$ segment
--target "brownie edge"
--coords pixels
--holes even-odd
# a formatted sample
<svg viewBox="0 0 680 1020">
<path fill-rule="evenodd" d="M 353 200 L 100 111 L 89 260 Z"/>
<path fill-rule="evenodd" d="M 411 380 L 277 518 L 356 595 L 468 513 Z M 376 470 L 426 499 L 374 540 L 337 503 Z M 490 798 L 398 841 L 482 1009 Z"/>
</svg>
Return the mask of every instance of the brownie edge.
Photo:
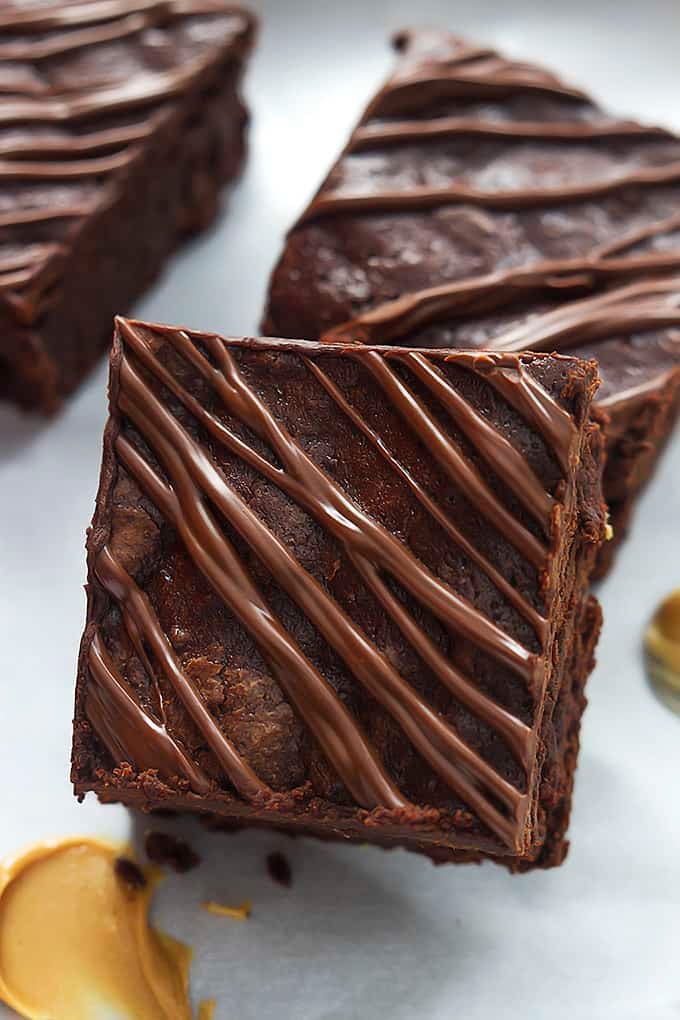
<svg viewBox="0 0 680 1020">
<path fill-rule="evenodd" d="M 118 1 L 3 5 L 0 32 L 10 40 L 3 47 L 3 92 L 0 96 L 0 148 L 7 163 L 0 240 L 0 398 L 46 415 L 56 412 L 109 346 L 113 316 L 130 307 L 156 277 L 169 254 L 187 236 L 206 228 L 216 216 L 222 187 L 237 176 L 244 158 L 247 114 L 240 96 L 240 80 L 255 39 L 256 21 L 246 10 L 218 0 Z"/>
<path fill-rule="evenodd" d="M 234 824 L 270 825 L 326 837 L 404 846 L 445 860 L 494 858 L 514 867 L 559 863 L 576 760 L 575 741 L 597 628 L 585 607 L 589 576 L 604 530 L 601 433 L 589 416 L 598 375 L 593 364 L 552 355 L 495 355 L 219 337 L 119 319 L 112 355 L 110 404 L 100 488 L 88 545 L 88 614 L 79 663 L 72 775 L 76 791 L 143 809 L 192 810 Z"/>
</svg>

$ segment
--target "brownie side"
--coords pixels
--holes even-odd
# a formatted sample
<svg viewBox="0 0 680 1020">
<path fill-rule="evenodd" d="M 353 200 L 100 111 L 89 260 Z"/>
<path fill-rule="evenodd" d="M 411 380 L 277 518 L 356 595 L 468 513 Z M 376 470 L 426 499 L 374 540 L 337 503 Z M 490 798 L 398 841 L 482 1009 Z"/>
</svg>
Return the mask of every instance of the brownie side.
<svg viewBox="0 0 680 1020">
<path fill-rule="evenodd" d="M 545 837 L 537 857 L 532 861 L 520 863 L 519 870 L 554 867 L 563 863 L 570 845 L 566 837 L 569 823 L 579 748 L 581 719 L 587 703 L 585 692 L 586 682 L 595 665 L 595 651 L 602 624 L 602 612 L 597 601 L 590 596 L 581 613 L 576 635 L 572 660 L 565 674 L 564 681 L 554 712 L 552 748 L 546 762 L 541 788 L 541 811 Z"/>
<path fill-rule="evenodd" d="M 508 850 L 425 762 L 380 703 L 359 684 L 345 656 L 339 655 L 271 574 L 271 565 L 234 534 L 231 540 L 250 576 L 313 666 L 326 678 L 377 753 L 389 779 L 417 810 L 365 810 L 349 793 L 263 659 L 262 650 L 205 581 L 173 531 L 116 456 L 120 434 L 154 464 L 156 457 L 121 408 L 118 388 L 122 349 L 116 346 L 112 378 L 112 421 L 107 431 L 101 489 L 89 542 L 88 622 L 81 654 L 76 710 L 73 778 L 79 795 L 94 788 L 103 800 L 117 800 L 149 810 L 162 807 L 216 814 L 230 821 L 264 824 L 449 854 L 480 854 L 507 858 Z M 319 468 L 450 588 L 462 594 L 512 638 L 537 653 L 543 647 L 515 604 L 442 533 L 376 452 L 354 429 L 301 362 L 303 353 L 348 395 L 366 423 L 398 445 L 400 459 L 447 509 L 498 570 L 528 598 L 533 611 L 549 612 L 540 685 L 535 689 L 467 638 L 449 633 L 423 604 L 395 582 L 392 592 L 415 618 L 422 634 L 484 694 L 535 729 L 539 739 L 526 775 L 498 733 L 447 692 L 374 598 L 343 547 L 297 504 L 238 458 L 227 457 L 152 373 L 141 372 L 175 417 L 208 450 L 226 480 L 320 586 L 319 597 L 339 607 L 480 758 L 529 799 L 519 857 L 534 859 L 547 837 L 540 798 L 545 765 L 554 742 L 553 710 L 576 652 L 577 614 L 603 526 L 599 432 L 587 422 L 596 377 L 593 368 L 573 360 L 527 355 L 521 363 L 572 418 L 577 439 L 572 470 L 574 501 L 564 508 L 547 577 L 530 565 L 495 527 L 481 523 L 455 484 L 443 477 L 431 450 L 416 442 L 361 362 L 368 352 L 306 345 L 227 341 L 241 374 Z M 93 683 L 87 664 L 96 630 L 142 706 L 154 715 L 154 685 L 129 641 L 114 601 L 97 576 L 97 560 L 107 544 L 151 602 L 186 674 L 192 678 L 219 727 L 275 794 L 252 801 L 235 796 L 204 740 L 160 676 L 166 727 L 210 779 L 210 788 L 197 795 L 184 781 L 112 756 L 95 733 L 86 703 Z M 562 473 L 544 440 L 476 372 L 434 352 L 430 356 L 472 407 L 482 411 L 520 451 L 548 491 L 563 492 Z M 135 326 L 202 406 L 262 453 L 257 437 L 235 421 L 157 327 Z M 418 397 L 475 464 L 478 455 L 432 400 L 407 376 Z M 536 538 L 536 519 L 489 473 L 503 503 Z M 554 589 L 548 611 L 546 585 Z"/>
<path fill-rule="evenodd" d="M 73 88 L 92 77 L 95 104 L 101 88 L 112 98 L 97 113 L 59 128 L 65 151 L 83 138 L 125 131 L 143 124 L 145 135 L 118 170 L 100 179 L 92 211 L 82 217 L 0 228 L 0 243 L 19 250 L 40 244 L 58 246 L 59 252 L 49 256 L 32 283 L 14 290 L 0 275 L 0 398 L 14 401 L 26 409 L 52 414 L 77 386 L 109 345 L 112 317 L 130 306 L 156 278 L 166 258 L 182 239 L 207 227 L 218 211 L 221 187 L 238 175 L 244 156 L 247 115 L 240 97 L 240 79 L 253 42 L 255 23 L 246 12 L 218 3 L 211 9 L 149 7 L 139 18 L 148 22 L 136 36 L 112 46 L 123 47 L 121 59 L 135 60 L 129 83 L 134 88 L 145 61 L 173 69 L 173 60 L 195 60 L 209 46 L 195 34 L 213 24 L 214 39 L 210 43 L 213 56 L 187 78 L 178 95 L 173 84 L 151 104 L 125 109 L 105 75 L 116 76 L 106 43 L 91 46 L 92 64 L 87 49 L 81 51 L 82 79 L 69 77 L 78 69 L 78 50 L 57 60 L 49 73 L 65 77 L 68 100 L 75 103 Z M 55 190 L 37 196 L 36 201 L 58 210 L 65 198 Z M 155 59 L 143 56 L 146 37 L 155 34 L 163 44 Z M 102 147 L 103 154 L 126 155 L 120 144 Z M 108 69 L 101 82 L 97 80 L 99 57 Z M 0 99 L 0 124 L 4 106 Z"/>
<path fill-rule="evenodd" d="M 365 323 L 379 323 L 382 312 L 401 299 L 497 279 L 486 299 L 504 304 L 519 292 L 516 278 L 529 268 L 541 272 L 567 300 L 574 294 L 600 294 L 613 284 L 644 280 L 653 272 L 676 273 L 680 262 L 680 140 L 667 130 L 612 117 L 577 89 L 540 67 L 506 60 L 502 55 L 440 31 L 405 32 L 396 39 L 400 55 L 395 73 L 371 101 L 336 164 L 291 231 L 272 275 L 263 331 L 276 336 L 363 336 Z M 613 431 L 604 490 L 617 524 L 613 542 L 604 547 L 598 570 L 602 575 L 626 532 L 638 491 L 649 476 L 677 412 L 666 370 L 672 361 L 677 369 L 674 386 L 680 385 L 680 348 L 676 337 L 680 283 L 676 281 L 666 325 L 658 308 L 651 328 L 634 326 L 629 336 L 613 316 L 610 330 L 571 332 L 569 343 L 550 341 L 537 348 L 598 358 L 605 393 L 626 401 L 632 375 L 644 389 L 645 410 L 638 414 L 640 394 L 632 396 L 632 409 L 619 408 L 631 431 L 623 440 Z M 481 340 L 489 310 L 472 301 L 454 313 L 450 301 L 439 301 L 425 329 L 405 314 L 381 340 L 374 334 L 368 341 L 432 347 L 494 345 Z M 534 308 L 516 308 L 515 323 L 530 323 Z"/>
<path fill-rule="evenodd" d="M 624 411 L 625 417 L 623 427 L 617 423 L 610 433 L 603 483 L 608 500 L 610 520 L 613 530 L 613 539 L 602 545 L 593 577 L 599 579 L 606 575 L 630 530 L 638 497 L 655 470 L 658 461 L 674 432 L 680 412 L 680 368 L 653 392 L 646 394 Z"/>
</svg>

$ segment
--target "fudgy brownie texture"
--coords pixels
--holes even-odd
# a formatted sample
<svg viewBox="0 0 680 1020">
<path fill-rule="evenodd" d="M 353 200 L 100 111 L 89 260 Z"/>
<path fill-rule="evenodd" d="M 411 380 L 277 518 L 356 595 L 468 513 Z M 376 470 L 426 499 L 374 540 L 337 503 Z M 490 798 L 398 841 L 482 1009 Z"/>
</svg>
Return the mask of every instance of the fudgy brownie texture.
<svg viewBox="0 0 680 1020">
<path fill-rule="evenodd" d="M 581 717 L 586 706 L 585 685 L 595 663 L 594 655 L 602 624 L 602 615 L 598 601 L 591 596 L 577 614 L 572 655 L 564 674 L 566 678 L 553 713 L 553 734 L 539 792 L 537 822 L 539 852 L 522 859 L 503 858 L 503 863 L 511 870 L 519 873 L 534 869 L 559 866 L 566 857 L 569 845 L 566 835 L 569 822 L 579 746 Z M 320 837 L 319 831 L 298 826 L 293 831 L 289 826 L 270 821 L 263 824 L 252 820 L 242 823 L 215 815 L 205 815 L 201 821 L 210 830 L 232 832 L 252 826 L 281 828 L 291 834 Z M 420 846 L 417 851 L 431 858 L 434 863 L 475 863 L 481 859 L 480 853 L 459 851 L 433 846 Z M 381 839 L 380 844 L 387 848 L 401 845 L 398 837 L 391 840 Z M 363 836 L 342 836 L 361 843 Z"/>
<path fill-rule="evenodd" d="M 208 226 L 217 211 L 220 187 L 237 175 L 243 157 L 246 114 L 239 95 L 239 81 L 254 38 L 255 21 L 247 12 L 218 0 L 96 1 L 41 5 L 5 4 L 0 15 L 0 61 L 3 71 L 0 101 L 0 175 L 4 181 L 0 217 L 0 397 L 48 414 L 58 409 L 65 396 L 76 387 L 110 343 L 112 316 L 128 308 L 153 279 L 180 238 Z"/>
<path fill-rule="evenodd" d="M 680 389 L 680 139 L 663 129 L 617 119 L 598 108 L 586 95 L 540 67 L 511 60 L 443 32 L 403 32 L 396 40 L 401 57 L 395 73 L 372 101 L 322 187 L 291 232 L 273 277 L 263 331 L 274 336 L 344 338 L 412 346 L 558 350 L 598 360 L 602 385 L 597 401 L 607 425 L 608 455 L 605 484 L 615 538 L 603 547 L 597 572 L 604 573 L 627 529 L 635 501 L 677 419 Z"/>
<path fill-rule="evenodd" d="M 290 831 L 416 849 L 438 860 L 497 859 L 518 870 L 559 863 L 563 856 L 585 683 L 599 628 L 599 610 L 588 598 L 588 579 L 606 526 L 601 484 L 603 440 L 589 412 L 598 379 L 595 363 L 551 355 L 432 351 L 273 340 L 235 340 L 119 319 L 113 347 L 110 398 L 100 490 L 88 545 L 88 616 L 79 662 L 72 775 L 76 791 L 147 810 L 190 810 L 211 816 L 212 824 L 276 826 Z"/>
</svg>

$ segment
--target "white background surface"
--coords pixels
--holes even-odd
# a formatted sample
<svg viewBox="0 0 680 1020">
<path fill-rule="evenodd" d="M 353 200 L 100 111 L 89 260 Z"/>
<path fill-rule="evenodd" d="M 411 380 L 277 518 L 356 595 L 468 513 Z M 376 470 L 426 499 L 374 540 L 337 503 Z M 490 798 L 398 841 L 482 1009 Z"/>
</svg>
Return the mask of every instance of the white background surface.
<svg viewBox="0 0 680 1020">
<path fill-rule="evenodd" d="M 680 1008 L 680 721 L 658 703 L 645 685 L 640 655 L 641 629 L 658 599 L 680 583 L 680 441 L 677 436 L 640 508 L 634 536 L 624 549 L 613 575 L 600 591 L 606 618 L 584 726 L 569 858 L 557 871 L 514 878 L 494 866 L 436 869 L 416 856 L 298 841 L 267 833 L 207 837 L 191 822 L 166 823 L 167 829 L 186 828 L 206 859 L 200 870 L 166 882 L 158 899 L 159 923 L 197 950 L 192 984 L 197 997 L 217 995 L 219 1019 L 392 1020 L 679 1020 Z M 247 90 L 254 114 L 251 159 L 218 229 L 185 249 L 137 311 L 147 317 L 237 334 L 256 331 L 268 275 L 283 234 L 335 156 L 359 110 L 390 65 L 387 33 L 414 20 L 472 33 L 517 55 L 543 60 L 596 91 L 611 107 L 680 127 L 678 51 L 680 8 L 676 0 L 623 2 L 413 2 L 274 0 L 254 4 L 266 20 Z M 105 402 L 102 368 L 48 429 L 0 409 L 0 856 L 45 836 L 88 832 L 126 838 L 133 826 L 125 810 L 74 802 L 67 779 L 73 679 L 84 608 L 83 538 L 96 490 Z M 254 914 L 246 925 L 210 917 L 198 908 L 205 897 L 231 902 L 252 898 Z M 276 887 L 265 874 L 266 853 L 283 848 L 295 870 L 292 890 Z"/>
</svg>

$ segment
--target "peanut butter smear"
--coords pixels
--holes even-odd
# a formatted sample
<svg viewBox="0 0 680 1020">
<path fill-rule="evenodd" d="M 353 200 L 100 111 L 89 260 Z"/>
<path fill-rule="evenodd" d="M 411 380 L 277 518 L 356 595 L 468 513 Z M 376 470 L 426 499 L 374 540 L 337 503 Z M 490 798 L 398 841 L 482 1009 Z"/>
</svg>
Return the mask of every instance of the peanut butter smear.
<svg viewBox="0 0 680 1020">
<path fill-rule="evenodd" d="M 122 848 L 93 839 L 75 838 L 36 845 L 25 853 L 0 865 L 0 999 L 30 1020 L 95 1020 L 112 1015 L 123 1020 L 193 1020 L 188 994 L 191 952 L 187 947 L 150 927 L 148 915 L 155 884 L 154 875 L 140 872 L 133 863 L 126 862 L 127 868 L 116 867 Z M 139 880 L 126 882 L 126 871 Z"/>
<path fill-rule="evenodd" d="M 645 648 L 649 678 L 656 691 L 668 705 L 680 714 L 680 589 L 677 589 L 662 602 L 648 626 L 645 633 Z"/>
</svg>

